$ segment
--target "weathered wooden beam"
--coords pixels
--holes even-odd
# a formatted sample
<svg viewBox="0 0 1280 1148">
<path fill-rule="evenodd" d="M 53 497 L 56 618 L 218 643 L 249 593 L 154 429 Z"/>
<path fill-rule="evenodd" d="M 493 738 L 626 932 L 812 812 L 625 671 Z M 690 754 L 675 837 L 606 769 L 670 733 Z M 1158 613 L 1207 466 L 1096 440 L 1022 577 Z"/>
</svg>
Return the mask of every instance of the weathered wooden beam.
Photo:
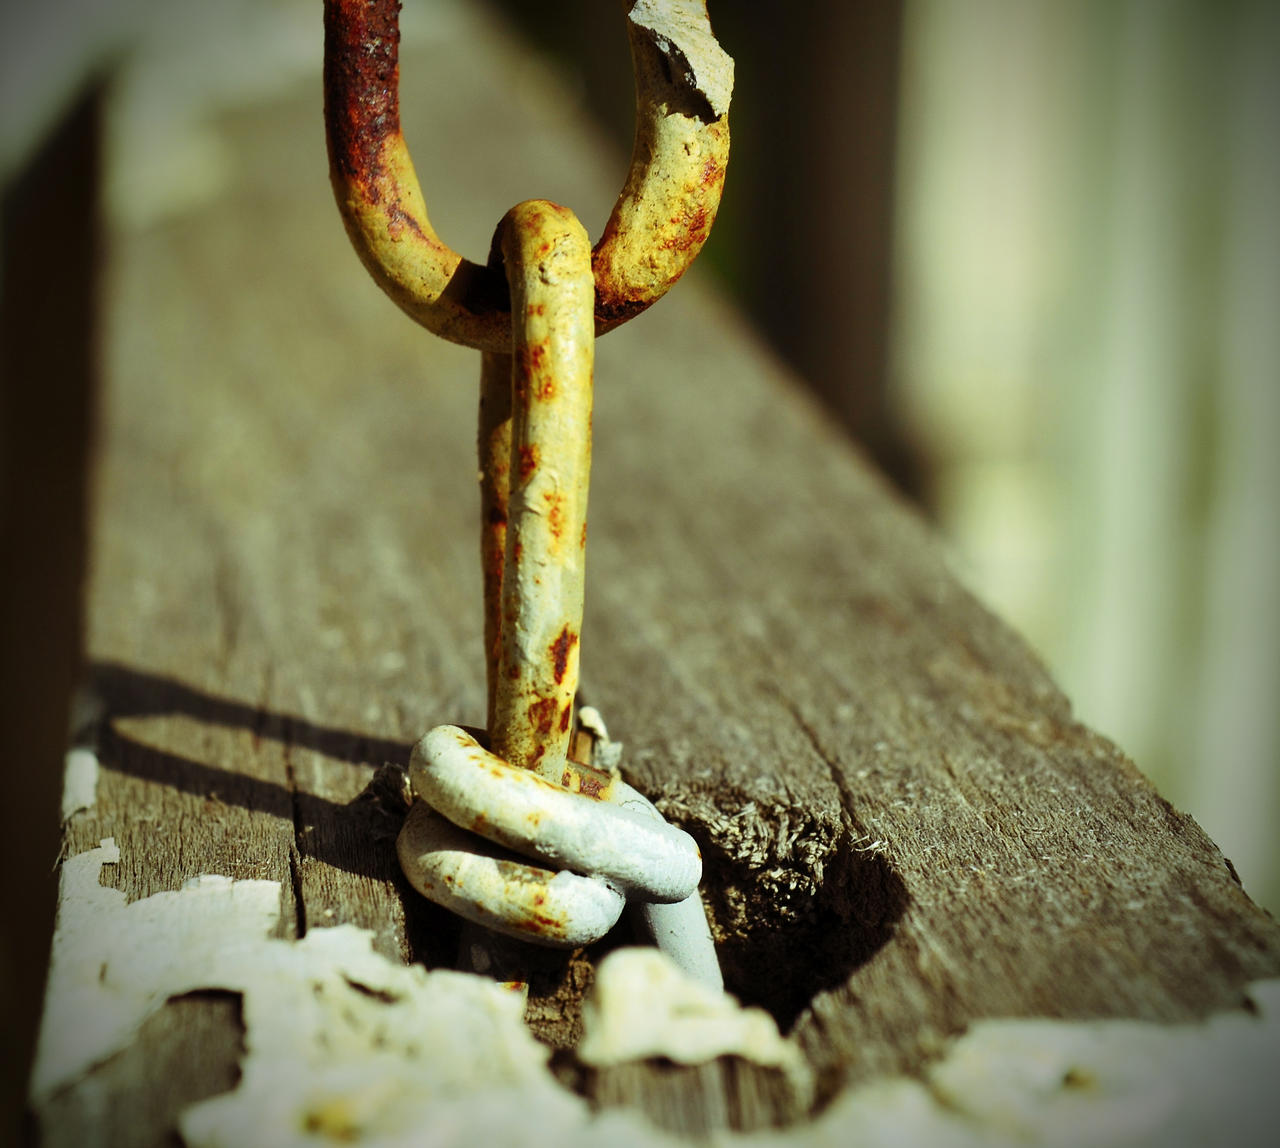
<svg viewBox="0 0 1280 1148">
<path fill-rule="evenodd" d="M 96 1026 L 62 1007 L 74 985 L 92 1003 L 97 966 L 55 963 L 35 1099 L 47 1143 L 160 1143 L 181 1123 L 190 1143 L 215 1143 L 216 1109 L 187 1106 L 227 1088 L 242 1060 L 241 1096 L 262 1098 L 256 1135 L 296 1115 L 296 1136 L 358 1135 L 397 1108 L 362 1071 L 447 1055 L 462 1066 L 483 1043 L 465 1024 L 490 1016 L 511 1055 L 487 1054 L 431 1111 L 444 1141 L 463 1104 L 479 1129 L 520 1128 L 522 1096 L 569 1142 L 600 1133 L 584 1105 L 559 1092 L 498 1002 L 399 966 L 451 967 L 459 926 L 405 887 L 392 848 L 402 810 L 394 772 L 427 727 L 485 720 L 484 646 L 476 520 L 474 356 L 427 336 L 387 305 L 354 258 L 332 212 L 313 80 L 211 124 L 228 161 L 218 193 L 159 219 L 114 225 L 105 301 L 107 369 L 88 596 L 88 683 L 100 706 L 97 792 L 65 826 L 63 924 L 101 923 L 63 953 L 102 951 L 100 982 L 129 1015 L 150 1017 L 119 1054 L 66 1069 Z M 773 362 L 723 300 L 697 279 L 598 346 L 594 484 L 582 661 L 584 690 L 625 746 L 624 772 L 702 844 L 707 897 L 730 990 L 772 1012 L 804 1062 L 799 1076 L 732 1057 L 689 1069 L 655 1062 L 593 1067 L 574 1060 L 581 996 L 608 944 L 545 964 L 529 1007 L 533 1032 L 556 1049 L 555 1074 L 604 1105 L 640 1104 L 651 1119 L 688 1131 L 800 1119 L 876 1076 L 926 1073 L 958 1034 L 993 1017 L 1186 1022 L 1249 1005 L 1250 982 L 1280 974 L 1280 926 L 1250 902 L 1212 841 L 1161 798 L 1115 747 L 1081 726 L 1030 650 L 958 585 L 928 527 L 893 495 Z M 446 5 L 454 31 L 405 46 L 405 108 L 452 109 L 405 122 L 416 156 L 429 157 L 435 219 L 479 248 L 506 206 L 535 194 L 564 198 L 598 228 L 617 182 L 564 94 L 540 80 L 511 91 L 517 50 L 478 18 Z M 261 1057 L 312 1009 L 278 1004 L 301 985 L 303 1002 L 342 1000 L 356 1019 L 325 1047 L 298 1034 L 277 1068 L 330 1091 L 291 1098 L 295 1076 L 263 1085 Z M 191 929 L 192 948 L 147 972 L 174 929 Z M 379 1024 L 389 1033 L 377 1052 L 341 1060 Z M 211 1059 L 203 1074 L 168 1072 L 172 1057 Z M 238 883 L 208 882 L 164 901 L 185 882 L 211 873 Z M 426 1050 L 397 1044 L 409 1016 Z M 342 924 L 371 930 L 374 959 Z"/>
</svg>

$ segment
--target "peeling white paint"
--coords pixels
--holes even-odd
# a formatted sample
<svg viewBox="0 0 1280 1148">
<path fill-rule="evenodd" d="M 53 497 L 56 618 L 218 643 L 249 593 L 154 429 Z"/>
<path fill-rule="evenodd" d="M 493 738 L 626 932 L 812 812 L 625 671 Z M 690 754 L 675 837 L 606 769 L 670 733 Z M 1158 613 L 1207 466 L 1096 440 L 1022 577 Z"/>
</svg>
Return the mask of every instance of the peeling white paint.
<svg viewBox="0 0 1280 1148">
<path fill-rule="evenodd" d="M 35 1109 L 57 1103 L 58 1095 L 134 1040 L 142 1023 L 171 997 L 203 988 L 241 993 L 245 1052 L 240 1083 L 233 1091 L 189 1107 L 179 1124 L 188 1148 L 316 1145 L 338 1139 L 381 1145 L 543 1144 L 547 1134 L 564 1135 L 588 1124 L 611 1143 L 653 1143 L 642 1129 L 635 1140 L 624 1116 L 593 1117 L 585 1102 L 561 1088 L 546 1068 L 549 1051 L 535 1041 L 522 1021 L 523 999 L 491 981 L 467 974 L 396 965 L 372 950 L 372 932 L 349 926 L 313 929 L 298 943 L 270 938 L 280 913 L 280 884 L 202 875 L 179 891 L 162 893 L 128 904 L 124 893 L 100 886 L 101 867 L 121 860 L 114 840 L 65 861 L 44 1019 L 30 1093 Z"/>
<path fill-rule="evenodd" d="M 251 975 L 242 978 L 246 1054 L 240 1083 L 234 1091 L 190 1107 L 181 1118 L 181 1132 L 190 1148 L 242 1148 L 246 1145 L 286 1146 L 351 1140 L 382 1145 L 432 1143 L 509 1143 L 507 1130 L 536 1116 L 552 1125 L 572 1126 L 588 1119 L 585 1103 L 556 1086 L 546 1069 L 547 1050 L 533 1039 L 522 1021 L 523 999 L 490 981 L 466 974 L 394 965 L 371 950 L 369 932 L 349 926 L 313 930 L 299 943 L 270 942 L 254 955 Z"/>
<path fill-rule="evenodd" d="M 596 707 L 582 704 L 577 711 L 577 722 L 579 727 L 594 738 L 590 757 L 594 766 L 606 772 L 616 772 L 622 757 L 624 749 L 623 743 L 611 740 L 602 715 Z"/>
<path fill-rule="evenodd" d="M 82 685 L 72 696 L 70 719 L 70 748 L 64 757 L 64 771 L 61 802 L 61 818 L 63 825 L 78 812 L 95 809 L 99 764 L 97 753 L 98 728 L 105 715 L 105 703 L 89 685 Z"/>
<path fill-rule="evenodd" d="M 279 914 L 280 886 L 270 881 L 233 881 L 227 877 L 201 876 L 177 892 L 166 892 L 129 904 L 122 892 L 100 886 L 101 866 L 119 862 L 119 850 L 109 837 L 97 848 L 69 859 L 62 865 L 58 915 L 52 947 L 44 1016 L 32 1077 L 32 1099 L 37 1105 L 115 1052 L 129 1045 L 143 1022 L 171 996 L 208 986 L 237 987 L 227 979 L 241 952 L 258 943 L 275 927 Z"/>
<path fill-rule="evenodd" d="M 982 1021 L 956 1041 L 922 1081 L 899 1079 L 877 1081 L 841 1096 L 798 1144 L 836 1143 L 836 1132 L 857 1137 L 844 1142 L 870 1148 L 929 1146 L 933 1148 L 1072 1148 L 1084 1144 L 1104 1148 L 1205 1148 L 1224 1144 L 1236 1148 L 1270 1148 L 1280 1125 L 1280 1091 L 1275 1087 L 1280 1060 L 1280 979 L 1249 986 L 1258 1015 L 1239 1012 L 1218 1014 L 1202 1024 L 1164 1025 L 1132 1021 L 1069 1022 L 1049 1020 Z M 750 1143 L 774 1148 L 780 1137 L 750 1137 Z"/>
<path fill-rule="evenodd" d="M 61 818 L 64 823 L 78 812 L 93 809 L 96 804 L 96 791 L 99 769 L 99 760 L 94 750 L 83 747 L 72 748 L 65 756 L 64 774 L 61 803 Z"/>
<path fill-rule="evenodd" d="M 743 1008 L 732 995 L 707 986 L 683 972 L 668 956 L 653 948 L 626 948 L 613 951 L 599 966 L 593 988 L 583 1007 L 584 1034 L 577 1053 L 586 1064 L 601 1066 L 662 1056 L 680 1064 L 701 1064 L 723 1055 L 735 1055 L 758 1064 L 785 1069 L 796 1078 L 808 1080 L 808 1069 L 798 1047 L 782 1038 L 772 1017 L 763 1008 Z"/>
<path fill-rule="evenodd" d="M 1242 1012 L 1215 1015 L 1204 1024 L 1167 1026 L 1132 1021 L 1066 1022 L 1047 1020 L 988 1021 L 976 1024 L 929 1074 L 930 1088 L 941 1105 L 1012 1141 L 1067 1147 L 1082 1144 L 1159 1144 L 1164 1148 L 1216 1144 L 1238 1146 L 1275 1144 L 1280 1123 L 1280 980 L 1254 984 L 1249 991 L 1261 1017 Z"/>
<path fill-rule="evenodd" d="M 637 0 L 627 16 L 631 23 L 651 32 L 654 44 L 666 59 L 669 70 L 685 84 L 705 98 L 717 117 L 728 112 L 733 87 L 734 62 L 720 46 L 711 31 L 704 4 L 691 3 L 686 0 Z"/>
<path fill-rule="evenodd" d="M 208 876 L 134 903 L 98 882 L 102 866 L 120 861 L 112 840 L 65 862 L 45 1015 L 31 1089 L 38 1110 L 134 1040 L 141 1024 L 171 996 L 202 988 L 241 993 L 245 1051 L 236 1089 L 187 1108 L 179 1125 L 189 1148 L 317 1145 L 339 1140 L 380 1147 L 556 1144 L 560 1148 L 651 1148 L 680 1143 L 624 1110 L 597 1114 L 553 1080 L 546 1053 L 522 1024 L 520 997 L 479 976 L 396 965 L 372 951 L 370 933 L 347 925 L 312 930 L 299 943 L 270 939 L 281 909 L 279 884 Z M 885 1079 L 848 1091 L 808 1125 L 747 1135 L 717 1133 L 712 1143 L 769 1148 L 839 1145 L 843 1148 L 972 1148 L 1009 1145 L 1190 1148 L 1194 1145 L 1270 1146 L 1280 1122 L 1280 983 L 1279 979 L 1250 986 L 1254 1011 L 1218 1014 L 1203 1024 L 1166 1026 L 1136 1022 L 987 1021 L 957 1040 L 922 1079 Z M 613 953 L 599 968 L 595 995 L 584 1010 L 583 1060 L 597 1065 L 657 1054 L 689 1063 L 728 1052 L 791 1072 L 806 1071 L 767 1017 L 684 977 L 653 949 Z"/>
</svg>

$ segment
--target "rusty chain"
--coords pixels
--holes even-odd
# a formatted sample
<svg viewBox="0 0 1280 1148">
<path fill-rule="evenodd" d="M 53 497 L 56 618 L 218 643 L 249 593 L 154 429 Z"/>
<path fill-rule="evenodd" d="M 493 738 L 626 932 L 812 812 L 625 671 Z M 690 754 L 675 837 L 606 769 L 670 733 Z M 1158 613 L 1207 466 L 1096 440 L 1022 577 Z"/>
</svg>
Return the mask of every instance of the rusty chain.
<svg viewBox="0 0 1280 1148">
<path fill-rule="evenodd" d="M 467 261 L 442 241 L 431 224 L 416 172 L 401 131 L 398 95 L 398 0 L 326 0 L 324 82 L 331 183 L 352 243 L 371 275 L 406 313 L 440 337 L 485 351 L 509 351 L 511 343 L 510 302 L 501 270 Z M 710 232 L 719 205 L 729 151 L 728 109 L 732 85 L 732 62 L 713 39 L 703 0 L 627 0 L 629 37 L 637 94 L 636 131 L 629 174 L 592 256 L 596 333 L 605 333 L 654 304 L 691 265 Z"/>
<path fill-rule="evenodd" d="M 394 0 L 325 0 L 325 110 L 332 183 L 349 235 L 363 263 L 392 299 L 429 331 L 482 350 L 479 440 L 488 708 L 486 744 L 455 725 L 435 727 L 415 748 L 409 773 L 415 800 L 397 844 L 402 869 L 417 890 L 476 924 L 536 943 L 575 946 L 598 939 L 614 925 L 627 900 L 636 901 L 651 937 L 693 976 L 719 984 L 719 971 L 697 888 L 702 863 L 693 839 L 666 822 L 649 801 L 615 775 L 569 758 L 578 675 L 585 557 L 594 339 L 650 306 L 686 271 L 707 237 L 718 206 L 728 152 L 727 114 L 733 65 L 712 37 L 703 0 L 629 0 L 626 6 L 637 90 L 637 127 L 631 172 L 595 249 L 572 211 L 542 200 L 513 207 L 498 226 L 488 267 L 468 262 L 445 245 L 433 230 L 398 120 L 398 3 Z"/>
</svg>

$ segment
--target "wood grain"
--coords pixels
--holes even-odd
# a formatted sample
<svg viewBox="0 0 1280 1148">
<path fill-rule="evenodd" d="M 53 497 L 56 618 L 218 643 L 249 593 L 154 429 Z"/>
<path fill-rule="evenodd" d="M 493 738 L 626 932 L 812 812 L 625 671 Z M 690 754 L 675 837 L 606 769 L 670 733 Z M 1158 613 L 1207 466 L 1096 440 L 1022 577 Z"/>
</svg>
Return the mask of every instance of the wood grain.
<svg viewBox="0 0 1280 1148">
<path fill-rule="evenodd" d="M 1280 927 L 1248 900 L 1219 851 L 1192 820 L 1167 805 L 1116 747 L 1080 725 L 1032 652 L 958 584 L 929 528 L 878 479 L 708 285 L 692 276 L 662 305 L 598 345 L 595 455 L 582 660 L 584 691 L 624 744 L 627 775 L 700 841 L 707 863 L 705 888 L 730 989 L 792 1027 L 817 1073 L 820 1101 L 872 1073 L 913 1071 L 976 1018 L 1009 1016 L 1187 1018 L 1242 1005 L 1246 981 L 1280 972 Z M 406 764 L 410 743 L 437 722 L 483 723 L 485 698 L 475 447 L 478 357 L 426 336 L 380 296 L 349 249 L 327 188 L 318 100 L 313 83 L 215 122 L 233 162 L 223 190 L 198 208 L 145 227 L 115 227 L 106 274 L 107 369 L 88 592 L 89 682 L 103 703 L 98 803 L 66 826 L 65 855 L 115 836 L 123 858 L 112 879 L 134 899 L 206 872 L 281 881 L 286 935 L 346 921 L 374 929 L 378 951 L 399 960 L 451 964 L 459 926 L 406 890 L 395 866 L 396 801 L 365 791 L 381 763 Z M 515 49 L 495 35 L 405 49 L 405 107 L 454 109 L 406 123 L 415 155 L 451 158 L 429 170 L 440 230 L 483 236 L 512 201 L 555 191 L 571 174 L 582 218 L 602 220 L 616 177 L 573 107 L 536 84 L 518 102 L 499 97 Z M 558 1053 L 562 1076 L 607 1104 L 639 1103 L 683 1131 L 764 1125 L 796 1117 L 794 1095 L 748 1066 L 637 1066 L 585 1075 Z M 546 983 L 530 1012 L 549 1044 L 570 1045 L 592 953 Z M 164 1092 L 168 1042 L 148 1030 L 123 1071 Z M 173 1105 L 158 1099 L 138 1110 L 134 1143 L 162 1143 L 172 1134 Z M 48 1143 L 93 1142 L 70 1099 L 44 1127 Z M 235 1043 L 224 1001 L 187 999 L 220 1041 Z"/>
</svg>

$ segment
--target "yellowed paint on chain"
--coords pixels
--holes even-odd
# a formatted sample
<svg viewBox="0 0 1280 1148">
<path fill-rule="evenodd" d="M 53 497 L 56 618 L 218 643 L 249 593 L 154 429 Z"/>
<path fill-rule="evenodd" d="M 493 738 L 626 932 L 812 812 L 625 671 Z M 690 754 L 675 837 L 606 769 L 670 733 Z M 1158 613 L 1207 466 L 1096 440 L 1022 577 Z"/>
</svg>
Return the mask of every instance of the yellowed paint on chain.
<svg viewBox="0 0 1280 1148">
<path fill-rule="evenodd" d="M 558 784 L 572 735 L 572 709 L 578 678 L 585 559 L 587 498 L 591 457 L 592 377 L 594 358 L 590 245 L 584 228 L 568 209 L 543 201 L 530 201 L 513 208 L 498 227 L 497 243 L 505 263 L 513 310 L 513 337 L 508 507 L 501 600 L 501 638 L 494 689 L 494 710 L 489 731 L 492 751 L 511 764 L 533 769 Z"/>
<path fill-rule="evenodd" d="M 350 240 L 371 275 L 406 313 L 438 336 L 482 350 L 506 352 L 511 348 L 511 306 L 500 270 L 464 259 L 439 237 L 429 218 L 417 175 L 400 127 L 398 95 L 398 3 L 394 0 L 325 0 L 325 111 L 332 185 Z M 685 272 L 703 247 L 718 209 L 729 152 L 728 110 L 733 64 L 711 35 L 704 0 L 629 0 L 627 7 L 637 95 L 637 125 L 630 173 L 595 252 L 595 328 L 602 334 L 649 307 Z"/>
<path fill-rule="evenodd" d="M 484 642 L 487 689 L 487 728 L 492 729 L 495 723 L 498 667 L 501 648 L 502 588 L 509 510 L 511 438 L 512 360 L 511 355 L 486 351 L 482 356 L 478 428 L 478 456 L 481 499 L 481 557 L 484 610 Z"/>
</svg>

